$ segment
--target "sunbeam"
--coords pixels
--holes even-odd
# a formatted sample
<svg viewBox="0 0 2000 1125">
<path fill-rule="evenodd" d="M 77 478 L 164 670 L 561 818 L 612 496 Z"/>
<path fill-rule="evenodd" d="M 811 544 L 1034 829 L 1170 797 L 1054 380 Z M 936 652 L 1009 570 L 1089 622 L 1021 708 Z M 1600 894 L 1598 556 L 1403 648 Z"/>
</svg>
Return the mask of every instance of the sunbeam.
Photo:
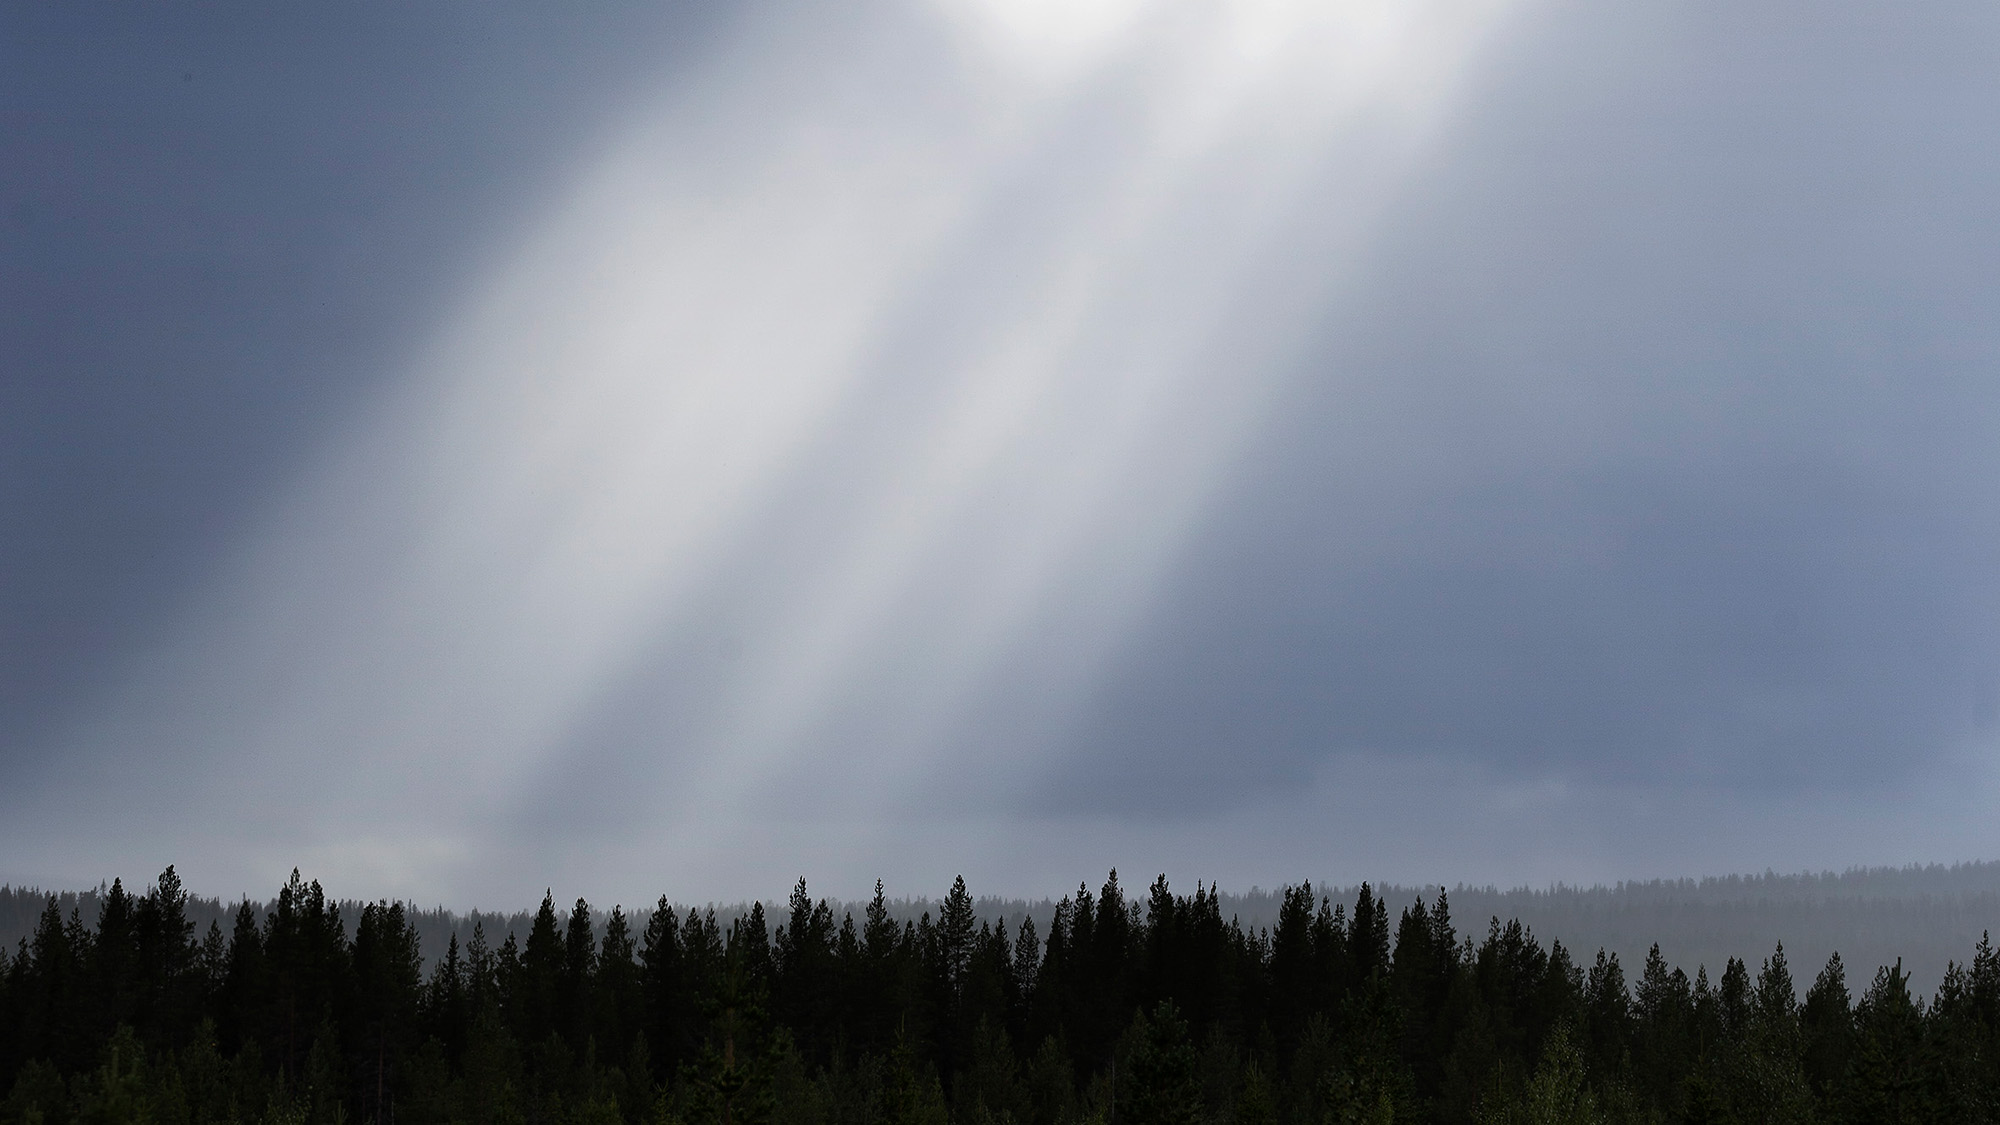
<svg viewBox="0 0 2000 1125">
<path fill-rule="evenodd" d="M 247 871 L 309 855 L 317 871 L 366 873 L 371 886 L 439 888 L 479 877 L 458 863 L 521 819 L 599 809 L 598 870 L 669 854 L 701 865 L 718 887 L 746 870 L 789 869 L 795 838 L 745 848 L 769 809 L 849 820 L 857 861 L 896 845 L 898 810 L 935 807 L 941 778 L 975 780 L 988 801 L 1044 772 L 1049 747 L 1282 387 L 1302 331 L 1359 276 L 1372 218 L 1394 197 L 1452 102 L 1454 83 L 1504 12 L 1498 0 L 1231 5 L 965 4 L 766 14 L 628 118 L 561 205 L 462 301 L 398 386 L 349 434 L 168 647 L 75 733 L 79 747 L 145 739 L 161 758 L 241 779 L 230 799 L 286 813 L 245 827 L 235 843 Z"/>
</svg>

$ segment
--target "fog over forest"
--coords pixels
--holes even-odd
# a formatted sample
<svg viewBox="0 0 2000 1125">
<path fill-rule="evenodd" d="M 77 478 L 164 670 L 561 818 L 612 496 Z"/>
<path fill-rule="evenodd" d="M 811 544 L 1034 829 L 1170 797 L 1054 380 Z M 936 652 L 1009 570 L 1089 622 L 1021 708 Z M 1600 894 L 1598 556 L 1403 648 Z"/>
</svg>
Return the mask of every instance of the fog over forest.
<svg viewBox="0 0 2000 1125">
<path fill-rule="evenodd" d="M 1795 960 L 1805 943 L 1686 972 L 1652 943 L 1629 972 L 1619 951 L 1568 944 L 1659 925 L 1667 938 L 1724 939 L 1766 927 L 1914 947 L 1994 910 L 1991 869 L 1965 865 L 1535 892 L 1459 892 L 1545 914 L 1541 933 L 1518 918 L 1462 927 L 1447 892 L 1414 895 L 1400 910 L 1366 883 L 1341 903 L 1305 884 L 1280 888 L 1268 926 L 1223 908 L 1269 909 L 1273 896 L 1175 892 L 1163 875 L 1140 893 L 1111 875 L 1051 904 L 975 900 L 961 877 L 939 900 L 890 903 L 880 887 L 856 916 L 796 884 L 783 905 L 595 911 L 581 898 L 565 911 L 547 894 L 532 915 L 428 914 L 389 900 L 341 904 L 295 870 L 269 903 L 196 901 L 171 867 L 134 892 L 120 880 L 80 897 L 5 891 L 12 909 L 43 901 L 31 934 L 0 954 L 0 1117 L 15 1123 L 161 1121 L 172 1125 L 510 1122 L 522 1125 L 842 1125 L 1323 1125 L 1330 1121 L 1626 1125 L 1740 1120 L 1847 1123 L 1983 1122 L 2000 1103 L 2000 951 L 1985 933 L 1922 994 L 1901 956 L 1872 970 L 1834 951 L 1817 970 Z"/>
<path fill-rule="evenodd" d="M 1901 960 L 1915 992 L 1928 995 L 1951 962 L 1965 963 L 1984 934 L 2000 929 L 2000 863 L 1983 862 L 1798 875 L 1772 874 L 1624 883 L 1613 886 L 1497 889 L 1463 884 L 1447 889 L 1452 914 L 1465 936 L 1478 939 L 1489 919 L 1522 921 L 1539 939 L 1556 939 L 1584 957 L 1604 948 L 1632 968 L 1643 964 L 1649 947 L 1656 942 L 1669 963 L 1692 974 L 1704 965 L 1714 976 L 1730 957 L 1755 961 L 1781 942 L 1795 966 L 1817 967 L 1836 951 L 1859 972 Z M 495 945 L 510 933 L 525 939 L 535 908 L 496 911 L 427 908 L 412 902 L 410 913 L 428 963 L 440 958 L 451 936 L 468 943 L 478 922 Z M 49 894 L 37 888 L 0 887 L 0 945 L 11 947 L 30 936 Z M 1276 923 L 1282 894 L 1276 889 L 1220 890 L 1220 913 L 1252 930 L 1268 930 Z M 978 917 L 1014 929 L 1028 916 L 1046 933 L 1056 897 L 1031 900 L 985 897 L 972 888 Z M 911 896 L 888 887 L 890 912 L 899 923 L 938 913 L 943 891 Z M 187 914 L 202 931 L 213 921 L 227 930 L 240 902 L 194 896 Z M 1434 900 L 1441 887 L 1410 888 L 1385 883 L 1374 888 L 1394 916 L 1421 896 Z M 65 915 L 74 909 L 90 925 L 101 903 L 101 889 L 55 892 Z M 623 905 L 635 929 L 644 931 L 653 899 L 639 898 L 632 903 L 591 903 L 600 935 L 611 905 Z M 748 912 L 749 902 L 690 903 L 670 899 L 679 910 L 711 906 L 724 927 Z M 1315 893 L 1351 905 L 1359 888 L 1315 883 Z M 830 900 L 833 916 L 863 916 L 867 902 Z M 762 900 L 770 918 L 782 918 L 787 899 L 777 896 Z M 342 915 L 350 922 L 358 916 L 363 900 L 342 899 Z M 1146 885 L 1126 874 L 1127 894 L 1142 894 Z M 561 888 L 550 888 L 560 907 L 571 906 Z M 259 918 L 268 910 L 268 901 L 252 900 Z M 1101 875 L 1083 888 L 1096 895 Z"/>
</svg>

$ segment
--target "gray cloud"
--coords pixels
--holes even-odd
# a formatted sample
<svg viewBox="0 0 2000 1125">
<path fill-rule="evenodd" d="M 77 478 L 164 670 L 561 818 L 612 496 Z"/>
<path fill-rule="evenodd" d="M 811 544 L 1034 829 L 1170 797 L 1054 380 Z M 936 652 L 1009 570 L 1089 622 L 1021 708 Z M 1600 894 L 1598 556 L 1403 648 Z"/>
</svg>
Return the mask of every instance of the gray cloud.
<svg viewBox="0 0 2000 1125">
<path fill-rule="evenodd" d="M 174 615 L 273 503 L 328 432 L 382 387 L 394 364 L 480 262 L 494 224 L 511 220 L 552 187 L 579 140 L 602 128 L 603 102 L 710 36 L 713 22 L 658 5 L 603 6 L 564 15 L 482 4 L 375 5 L 283 12 L 248 3 L 184 11 L 37 9 L 9 13 L 0 53 L 7 126 L 0 148 L 0 486 L 0 763 L 15 771 L 70 707 L 85 706 L 139 644 L 174 628 Z"/>
<path fill-rule="evenodd" d="M 1077 25 L 986 25 L 976 11 L 883 3 L 837 16 L 763 7 L 714 27 L 623 12 L 562 30 L 481 8 L 390 36 L 358 26 L 188 30 L 222 75 L 155 56 L 159 34 L 88 48 L 99 84 L 34 71 L 20 89 L 50 105 L 12 227 L 16 385 L 5 554 L 5 690 L 26 800 L 67 800 L 123 769 L 184 799 L 75 863 L 204 848 L 219 876 L 314 858 L 352 877 L 507 895 L 506 870 L 622 888 L 673 855 L 679 894 L 810 875 L 857 894 L 875 872 L 925 881 L 956 865 L 1022 892 L 1063 865 L 1209 863 L 1207 874 L 1269 883 L 1314 856 L 1333 877 L 1502 879 L 1960 858 L 1995 840 L 1942 792 L 1983 793 L 2000 699 L 1996 246 L 1994 15 L 1974 3 L 1881 15 L 1783 4 L 1511 7 L 1489 30 L 1476 5 L 1448 5 L 1406 40 L 1344 56 L 1354 32 L 1171 13 L 1093 40 Z M 86 181 L 109 200 L 70 236 L 47 226 L 43 198 L 87 209 Z M 127 123 L 79 166 L 99 97 Z M 1229 35 L 1270 55 L 1232 72 Z M 14 853 L 52 864 L 53 836 Z M 1309 67 L 1284 42 L 1341 59 Z"/>
<path fill-rule="evenodd" d="M 1074 737 L 1076 766 L 1059 791 L 1166 808 L 1298 781 L 1330 755 L 1351 752 L 1450 754 L 1511 771 L 1663 786 L 1876 787 L 1991 744 L 2000 697 L 1994 585 L 1997 390 L 1996 225 L 1993 147 L 1979 140 L 2000 112 L 1988 12 L 1945 8 L 1888 23 L 1852 10 L 1826 21 L 1783 6 L 1684 6 L 1651 17 L 1559 7 L 1523 22 L 1382 244 L 1367 298 L 1329 323 L 1282 414 Z"/>
</svg>

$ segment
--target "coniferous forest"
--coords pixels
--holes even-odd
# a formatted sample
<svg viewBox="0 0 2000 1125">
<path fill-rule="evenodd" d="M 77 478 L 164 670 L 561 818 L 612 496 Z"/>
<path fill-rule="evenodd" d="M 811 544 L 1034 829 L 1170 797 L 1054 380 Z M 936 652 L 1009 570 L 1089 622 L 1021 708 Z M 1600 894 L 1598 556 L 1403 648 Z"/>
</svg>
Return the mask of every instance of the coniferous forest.
<svg viewBox="0 0 2000 1125">
<path fill-rule="evenodd" d="M 1164 878 L 1132 897 L 1112 878 L 1060 901 L 1044 933 L 980 920 L 962 880 L 919 921 L 894 921 L 880 891 L 859 918 L 812 899 L 801 879 L 782 918 L 755 906 L 723 927 L 712 910 L 678 912 L 666 899 L 636 919 L 545 899 L 525 934 L 474 935 L 423 951 L 404 903 L 367 903 L 352 917 L 295 872 L 263 914 L 244 901 L 230 925 L 197 932 L 171 867 L 140 894 L 113 883 L 92 925 L 51 898 L 31 938 L 0 954 L 0 1112 L 7 1122 L 927 1123 L 1466 1122 L 1974 1122 L 2000 1120 L 2000 957 L 1983 939 L 1925 1001 L 1913 996 L 1900 962 L 1850 981 L 1838 955 L 1796 977 L 1782 950 L 1687 975 L 1653 951 L 1630 975 L 1614 955 L 1583 956 L 1494 918 L 1459 931 L 1444 892 L 1391 916 L 1365 884 L 1350 905 L 1290 886 L 1274 927 L 1250 929 L 1223 915 L 1212 887 L 1176 895 Z"/>
</svg>

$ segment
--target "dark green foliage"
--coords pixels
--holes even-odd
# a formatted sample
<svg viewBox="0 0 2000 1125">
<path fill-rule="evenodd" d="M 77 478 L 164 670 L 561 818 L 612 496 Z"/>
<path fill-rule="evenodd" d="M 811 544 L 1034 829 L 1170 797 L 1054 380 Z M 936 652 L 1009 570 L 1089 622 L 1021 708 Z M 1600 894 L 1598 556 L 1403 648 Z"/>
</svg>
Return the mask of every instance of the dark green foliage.
<svg viewBox="0 0 2000 1125">
<path fill-rule="evenodd" d="M 1552 1028 L 1532 1076 L 1518 1093 L 1504 1090 L 1483 1106 L 1479 1121 L 1493 1125 L 1596 1125 L 1606 1120 L 1597 1095 L 1588 1082 L 1584 1056 L 1566 1023 Z"/>
<path fill-rule="evenodd" d="M 564 934 L 563 951 L 556 992 L 556 1028 L 572 1051 L 582 1051 L 592 1037 L 595 1009 L 592 983 L 597 974 L 597 950 L 590 908 L 584 899 L 578 898 L 572 908 Z"/>
<path fill-rule="evenodd" d="M 1937 1065 L 1944 1116 L 1953 1120 L 1990 1122 L 2000 1119 L 2000 1009 L 2000 955 L 1996 955 L 1988 937 L 1983 936 L 1969 965 L 1950 965 L 1931 1004 L 1927 1030 L 1930 1040 L 1929 1055 Z"/>
<path fill-rule="evenodd" d="M 1182 1020 L 1171 1001 L 1163 1001 L 1148 1015 L 1137 1015 L 1128 1037 L 1131 1043 L 1123 1084 L 1125 1108 L 1124 1119 L 1134 1125 L 1200 1125 L 1204 1112 L 1195 1051 L 1186 1022 Z"/>
<path fill-rule="evenodd" d="M 1854 1033 L 1850 994 L 1846 982 L 1844 965 L 1836 952 L 1818 975 L 1806 998 L 1801 1014 L 1804 1063 L 1809 1083 L 1822 1100 L 1830 1100 L 1838 1094 L 1847 1072 L 1852 1052 Z"/>
<path fill-rule="evenodd" d="M 919 922 L 896 922 L 880 889 L 861 917 L 839 917 L 800 880 L 775 928 L 758 904 L 723 927 L 712 910 L 676 912 L 664 899 L 639 918 L 545 898 L 533 918 L 493 949 L 481 924 L 434 953 L 427 976 L 411 909 L 388 901 L 362 905 L 348 918 L 295 871 L 261 919 L 246 901 L 229 925 L 197 935 L 173 868 L 139 894 L 114 881 L 89 921 L 49 899 L 30 938 L 0 956 L 0 1123 L 211 1122 L 745 1123 L 955 1122 L 1003 1125 L 1392 1122 L 1988 1122 L 2000 1120 L 2000 955 L 1983 939 L 1965 964 L 1951 964 L 1930 1004 L 1913 997 L 1900 964 L 1881 970 L 1856 1004 L 1836 955 L 1800 997 L 1782 945 L 1758 965 L 1731 957 L 1716 980 L 1671 967 L 1655 946 L 1634 978 L 1606 951 L 1580 965 L 1564 947 L 1494 918 L 1481 941 L 1459 939 L 1442 892 L 1391 919 L 1371 887 L 1338 904 L 1304 884 L 1284 890 L 1276 927 L 1254 932 L 1223 916 L 1213 887 L 1177 896 L 1162 876 L 1132 902 L 1115 876 L 1063 899 L 1046 925 L 983 920 L 962 879 Z"/>
<path fill-rule="evenodd" d="M 1586 976 L 1582 1044 L 1583 1055 L 1592 1072 L 1607 1076 L 1622 1075 L 1630 1066 L 1632 1030 L 1629 998 L 1622 969 L 1616 956 L 1600 950 L 1594 964 Z"/>
<path fill-rule="evenodd" d="M 589 998 L 591 1035 L 604 1049 L 632 1043 L 642 1029 L 639 1008 L 639 967 L 635 960 L 636 952 L 629 924 L 620 906 L 614 908 L 606 924 L 605 936 L 599 950 L 594 974 L 583 985 Z"/>
<path fill-rule="evenodd" d="M 1923 1006 L 1910 995 L 1900 961 L 1894 967 L 1882 967 L 1855 1010 L 1856 1041 L 1844 1101 L 1855 1120 L 1886 1123 L 1925 1122 L 1942 1119 L 1943 1100 L 1938 1061 L 1927 1042 Z"/>
<path fill-rule="evenodd" d="M 1681 969 L 1669 969 L 1656 943 L 1651 948 L 1634 997 L 1634 1019 L 1632 1083 L 1641 1097 L 1671 1113 L 1681 1109 L 1681 1080 L 1697 1056 L 1692 985 Z"/>
<path fill-rule="evenodd" d="M 514 1032 L 523 1042 L 538 1043 L 556 1032 L 559 1022 L 558 1004 L 565 970 L 566 952 L 559 931 L 552 893 L 546 892 L 517 960 L 503 954 L 503 987 L 510 1001 L 506 1006 Z"/>
<path fill-rule="evenodd" d="M 1369 884 L 1364 882 L 1360 888 L 1346 944 L 1347 960 L 1347 987 L 1352 989 L 1361 985 L 1371 977 L 1386 973 L 1390 962 L 1390 942 L 1385 903 L 1374 895 Z"/>
</svg>

